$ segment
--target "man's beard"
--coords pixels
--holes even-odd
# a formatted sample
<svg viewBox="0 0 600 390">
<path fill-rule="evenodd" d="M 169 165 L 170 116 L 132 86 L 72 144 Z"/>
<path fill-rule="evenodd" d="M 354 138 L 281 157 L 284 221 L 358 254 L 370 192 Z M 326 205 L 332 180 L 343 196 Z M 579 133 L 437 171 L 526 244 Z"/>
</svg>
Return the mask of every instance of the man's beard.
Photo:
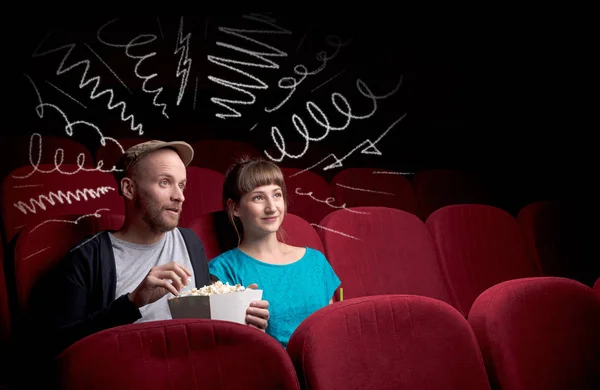
<svg viewBox="0 0 600 390">
<path fill-rule="evenodd" d="M 180 215 L 178 215 L 177 220 L 173 221 L 169 219 L 164 215 L 165 209 L 158 207 L 150 202 L 145 196 L 136 196 L 136 207 L 144 212 L 142 218 L 146 223 L 152 232 L 160 233 L 164 233 L 172 230 L 178 226 Z"/>
</svg>

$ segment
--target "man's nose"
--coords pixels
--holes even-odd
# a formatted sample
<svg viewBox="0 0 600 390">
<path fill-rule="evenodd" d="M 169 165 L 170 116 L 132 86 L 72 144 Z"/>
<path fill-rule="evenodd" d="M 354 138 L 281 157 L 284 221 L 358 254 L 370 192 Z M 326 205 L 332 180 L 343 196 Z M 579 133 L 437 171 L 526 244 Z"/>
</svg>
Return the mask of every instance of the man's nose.
<svg viewBox="0 0 600 390">
<path fill-rule="evenodd" d="M 183 191 L 184 190 L 177 186 L 173 194 L 172 195 L 172 199 L 178 201 L 183 202 L 185 201 L 185 197 Z"/>
</svg>

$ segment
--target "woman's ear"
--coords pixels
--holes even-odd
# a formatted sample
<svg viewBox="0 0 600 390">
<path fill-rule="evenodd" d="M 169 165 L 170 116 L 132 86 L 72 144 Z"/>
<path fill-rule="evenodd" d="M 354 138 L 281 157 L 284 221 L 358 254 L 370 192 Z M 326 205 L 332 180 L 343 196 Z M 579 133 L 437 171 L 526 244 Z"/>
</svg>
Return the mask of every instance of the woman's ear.
<svg viewBox="0 0 600 390">
<path fill-rule="evenodd" d="M 234 203 L 232 199 L 228 199 L 227 202 L 227 208 L 232 211 L 232 214 L 237 217 L 239 217 L 238 206 L 238 205 Z"/>
<path fill-rule="evenodd" d="M 130 200 L 134 199 L 135 189 L 135 185 L 131 179 L 131 178 L 126 177 L 121 180 L 121 193 L 122 191 L 124 197 Z"/>
</svg>

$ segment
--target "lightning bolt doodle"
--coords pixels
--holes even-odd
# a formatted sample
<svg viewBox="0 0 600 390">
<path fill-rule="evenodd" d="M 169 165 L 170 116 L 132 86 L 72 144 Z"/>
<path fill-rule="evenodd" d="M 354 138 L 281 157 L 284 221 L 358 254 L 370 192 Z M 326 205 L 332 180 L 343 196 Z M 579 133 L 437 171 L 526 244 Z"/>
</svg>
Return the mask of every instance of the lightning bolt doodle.
<svg viewBox="0 0 600 390">
<path fill-rule="evenodd" d="M 189 76 L 192 63 L 192 59 L 189 58 L 190 44 L 191 33 L 189 32 L 183 37 L 183 30 L 184 20 L 182 15 L 180 21 L 180 25 L 177 38 L 177 46 L 174 54 L 181 53 L 179 59 L 176 76 L 181 78 L 180 86 L 176 104 L 179 106 L 181 102 L 187 86 Z"/>
</svg>

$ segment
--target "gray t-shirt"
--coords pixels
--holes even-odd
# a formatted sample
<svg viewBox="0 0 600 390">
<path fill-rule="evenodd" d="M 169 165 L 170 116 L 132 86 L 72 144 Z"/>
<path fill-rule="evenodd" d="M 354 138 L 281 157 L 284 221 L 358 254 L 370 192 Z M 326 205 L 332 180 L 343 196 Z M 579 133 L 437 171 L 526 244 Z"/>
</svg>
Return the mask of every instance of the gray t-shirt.
<svg viewBox="0 0 600 390">
<path fill-rule="evenodd" d="M 109 233 L 115 258 L 116 272 L 116 288 L 115 297 L 132 292 L 143 280 L 153 267 L 171 262 L 175 262 L 184 266 L 193 273 L 192 266 L 184 239 L 179 229 L 175 228 L 165 234 L 162 239 L 155 243 L 149 245 L 137 244 L 121 240 Z M 142 317 L 135 323 L 160 320 L 172 319 L 168 305 L 168 299 L 174 295 L 168 293 L 155 302 L 140 308 Z M 188 285 L 195 286 L 194 276 L 192 276 Z"/>
</svg>

